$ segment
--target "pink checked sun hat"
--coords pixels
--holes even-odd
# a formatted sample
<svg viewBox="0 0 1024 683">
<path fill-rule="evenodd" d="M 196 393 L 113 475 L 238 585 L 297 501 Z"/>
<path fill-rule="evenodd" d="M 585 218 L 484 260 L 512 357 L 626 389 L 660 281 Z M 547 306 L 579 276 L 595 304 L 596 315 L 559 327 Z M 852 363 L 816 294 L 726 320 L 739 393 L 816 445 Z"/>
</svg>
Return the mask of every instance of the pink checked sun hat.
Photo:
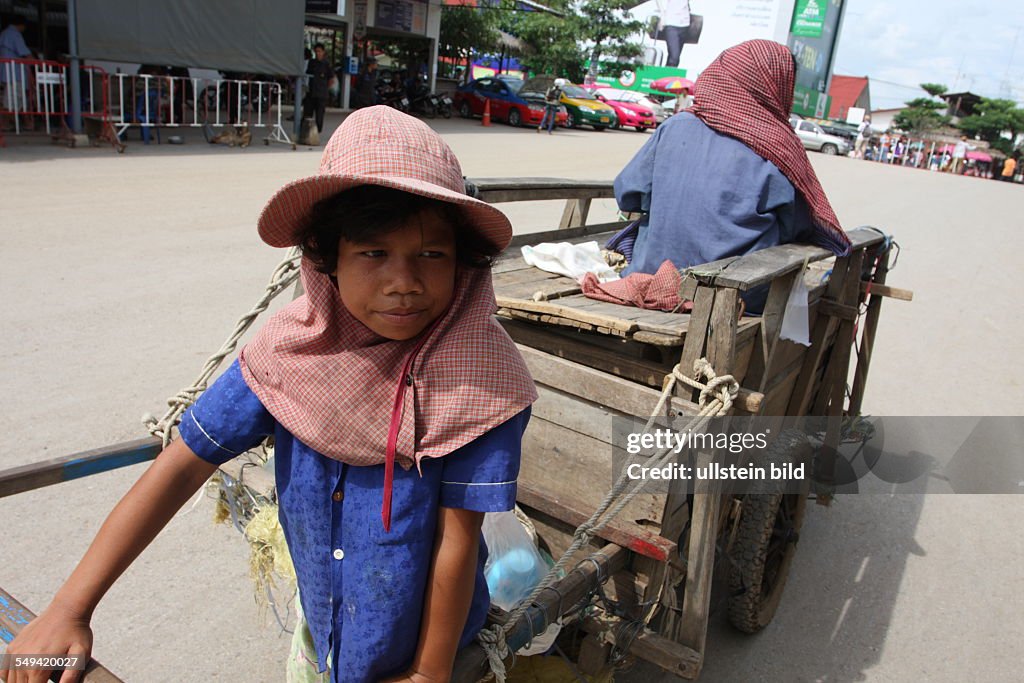
<svg viewBox="0 0 1024 683">
<path fill-rule="evenodd" d="M 467 195 L 460 165 L 453 152 L 438 134 L 421 121 L 387 106 L 374 106 L 358 110 L 347 117 L 328 142 L 317 174 L 289 183 L 276 192 L 265 206 L 258 220 L 259 236 L 272 247 L 296 246 L 312 207 L 316 202 L 348 189 L 363 185 L 379 185 L 454 204 L 460 208 L 471 228 L 500 249 L 504 249 L 512 238 L 512 229 L 509 220 L 502 212 L 490 205 Z"/>
</svg>

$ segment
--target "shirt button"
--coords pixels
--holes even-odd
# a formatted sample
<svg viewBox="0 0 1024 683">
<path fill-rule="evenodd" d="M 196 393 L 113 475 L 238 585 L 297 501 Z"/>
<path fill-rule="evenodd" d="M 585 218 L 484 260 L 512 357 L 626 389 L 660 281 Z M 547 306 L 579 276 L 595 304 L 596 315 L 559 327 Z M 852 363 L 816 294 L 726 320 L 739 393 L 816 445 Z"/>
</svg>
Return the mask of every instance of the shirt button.
<svg viewBox="0 0 1024 683">
<path fill-rule="evenodd" d="M 338 560 L 342 560 L 344 557 L 344 552 L 342 549 L 338 548 L 333 551 L 333 555 L 334 559 Z"/>
<path fill-rule="evenodd" d="M 333 501 L 337 502 L 341 502 L 343 499 L 343 493 L 340 491 L 336 491 L 332 496 Z"/>
</svg>

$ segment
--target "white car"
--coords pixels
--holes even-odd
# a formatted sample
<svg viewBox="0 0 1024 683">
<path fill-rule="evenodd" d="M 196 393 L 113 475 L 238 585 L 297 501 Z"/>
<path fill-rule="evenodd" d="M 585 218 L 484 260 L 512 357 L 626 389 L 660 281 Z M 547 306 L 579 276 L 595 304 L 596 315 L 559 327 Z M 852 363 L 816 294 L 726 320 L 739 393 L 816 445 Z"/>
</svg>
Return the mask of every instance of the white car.
<svg viewBox="0 0 1024 683">
<path fill-rule="evenodd" d="M 652 110 L 658 124 L 662 123 L 666 118 L 672 114 L 672 107 L 666 107 L 650 98 L 641 92 L 607 87 L 594 89 L 595 93 L 599 94 L 607 100 L 611 100 L 637 104 L 644 106 Z"/>
<path fill-rule="evenodd" d="M 849 155 L 850 147 L 848 140 L 824 132 L 819 125 L 811 121 L 800 119 L 793 116 L 789 121 L 796 134 L 800 139 L 805 149 L 819 151 L 827 155 Z"/>
</svg>

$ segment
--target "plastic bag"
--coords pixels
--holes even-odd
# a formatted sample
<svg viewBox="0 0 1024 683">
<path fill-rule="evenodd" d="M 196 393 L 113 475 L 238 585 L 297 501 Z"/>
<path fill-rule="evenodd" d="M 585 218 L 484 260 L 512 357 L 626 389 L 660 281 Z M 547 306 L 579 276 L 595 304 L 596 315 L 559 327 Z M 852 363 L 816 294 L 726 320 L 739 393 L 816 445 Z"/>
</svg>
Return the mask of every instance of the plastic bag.
<svg viewBox="0 0 1024 683">
<path fill-rule="evenodd" d="M 806 270 L 806 262 L 804 267 L 796 278 L 788 299 L 782 322 L 779 338 L 810 347 L 809 324 L 809 292 L 804 281 L 804 274 Z"/>
<path fill-rule="evenodd" d="M 485 567 L 485 575 L 492 603 L 507 611 L 512 609 L 535 588 L 548 573 L 549 567 L 529 535 L 512 511 L 486 514 L 482 527 L 489 554 Z"/>
</svg>

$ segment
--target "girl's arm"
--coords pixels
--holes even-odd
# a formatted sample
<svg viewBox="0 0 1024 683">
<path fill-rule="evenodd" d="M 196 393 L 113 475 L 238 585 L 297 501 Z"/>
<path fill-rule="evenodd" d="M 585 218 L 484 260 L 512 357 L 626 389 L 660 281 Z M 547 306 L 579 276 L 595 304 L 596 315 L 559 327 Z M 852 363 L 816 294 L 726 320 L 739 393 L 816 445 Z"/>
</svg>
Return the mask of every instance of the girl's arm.
<svg viewBox="0 0 1024 683">
<path fill-rule="evenodd" d="M 62 655 L 68 653 L 88 655 L 91 650 L 91 631 L 88 624 L 99 601 L 115 581 L 147 546 L 180 508 L 216 470 L 216 466 L 199 458 L 180 439 L 164 449 L 108 516 L 87 552 L 46 609 L 22 630 L 7 649 L 7 653 Z M 68 675 L 76 672 L 67 671 L 62 681 L 74 679 Z M 0 672 L 0 677 L 10 676 L 10 672 Z"/>
<path fill-rule="evenodd" d="M 478 555 L 480 534 L 484 513 L 461 509 L 440 507 L 434 551 L 427 585 L 418 646 L 411 668 L 400 680 L 409 680 L 419 683 L 448 681 L 472 601 Z"/>
</svg>

